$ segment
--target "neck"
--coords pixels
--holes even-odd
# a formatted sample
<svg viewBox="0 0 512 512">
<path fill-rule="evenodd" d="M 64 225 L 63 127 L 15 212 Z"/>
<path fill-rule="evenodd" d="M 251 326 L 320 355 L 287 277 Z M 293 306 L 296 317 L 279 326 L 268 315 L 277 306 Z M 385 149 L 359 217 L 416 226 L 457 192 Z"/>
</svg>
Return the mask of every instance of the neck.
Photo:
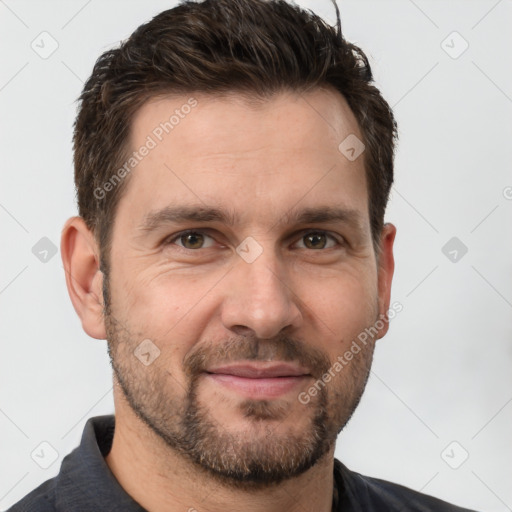
<svg viewBox="0 0 512 512">
<path fill-rule="evenodd" d="M 124 490 L 145 509 L 151 512 L 194 512 L 205 510 L 212 512 L 233 512 L 243 510 L 247 512 L 292 512 L 310 510 L 321 512 L 331 512 L 332 507 L 333 487 L 334 446 L 317 464 L 301 475 L 264 489 L 248 490 L 235 485 L 222 484 L 206 471 L 185 459 L 171 448 L 136 416 L 126 402 L 121 399 L 115 390 L 116 406 L 116 425 L 111 452 L 105 457 L 106 463 Z"/>
</svg>

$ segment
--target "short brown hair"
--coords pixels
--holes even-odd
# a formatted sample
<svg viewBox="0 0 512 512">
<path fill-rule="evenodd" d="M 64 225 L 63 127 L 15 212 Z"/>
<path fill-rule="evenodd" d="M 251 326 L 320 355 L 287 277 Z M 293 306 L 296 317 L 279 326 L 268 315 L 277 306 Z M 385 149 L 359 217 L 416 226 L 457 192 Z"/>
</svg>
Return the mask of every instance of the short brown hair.
<svg viewBox="0 0 512 512">
<path fill-rule="evenodd" d="M 136 111 L 149 99 L 166 93 L 191 94 L 195 92 L 218 94 L 237 92 L 256 99 L 265 99 L 280 91 L 289 90 L 301 93 L 315 87 L 332 87 L 345 97 L 359 124 L 365 145 L 364 160 L 368 184 L 369 212 L 373 241 L 377 248 L 393 177 L 394 150 L 397 128 L 391 109 L 373 83 L 372 71 L 364 51 L 343 39 L 338 8 L 335 2 L 337 25 L 333 28 L 311 11 L 302 9 L 283 0 L 206 0 L 202 2 L 186 1 L 157 15 L 150 21 L 140 26 L 118 48 L 107 51 L 99 57 L 79 99 L 79 111 L 74 127 L 74 165 L 79 213 L 99 241 L 103 264 L 106 270 L 115 210 L 129 177 L 124 179 L 110 191 L 107 199 L 97 197 L 97 192 L 127 160 L 131 122 Z"/>
</svg>

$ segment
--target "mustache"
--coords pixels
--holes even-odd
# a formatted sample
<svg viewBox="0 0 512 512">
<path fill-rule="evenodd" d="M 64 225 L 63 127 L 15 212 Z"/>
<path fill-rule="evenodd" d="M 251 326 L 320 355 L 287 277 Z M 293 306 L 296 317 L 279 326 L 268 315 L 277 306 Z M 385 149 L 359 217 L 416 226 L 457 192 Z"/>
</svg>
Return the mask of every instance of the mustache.
<svg viewBox="0 0 512 512">
<path fill-rule="evenodd" d="M 201 344 L 183 358 L 183 367 L 188 377 L 193 378 L 206 371 L 209 367 L 242 361 L 279 361 L 296 363 L 308 369 L 313 377 L 319 378 L 328 371 L 332 363 L 326 353 L 319 349 L 311 346 L 299 339 L 294 339 L 285 335 L 279 335 L 273 338 L 263 339 L 248 335 L 230 337 L 226 341 L 219 342 L 209 341 Z"/>
</svg>

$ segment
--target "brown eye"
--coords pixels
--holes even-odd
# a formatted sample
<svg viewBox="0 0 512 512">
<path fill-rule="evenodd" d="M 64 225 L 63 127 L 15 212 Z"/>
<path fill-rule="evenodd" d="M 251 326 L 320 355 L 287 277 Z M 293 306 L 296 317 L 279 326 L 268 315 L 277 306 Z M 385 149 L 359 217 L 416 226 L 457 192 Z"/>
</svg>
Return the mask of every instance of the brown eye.
<svg viewBox="0 0 512 512">
<path fill-rule="evenodd" d="M 179 238 L 184 248 L 191 249 L 198 249 L 202 247 L 204 243 L 204 236 L 199 233 L 187 233 L 180 236 Z"/>
<path fill-rule="evenodd" d="M 325 234 L 317 233 L 312 233 L 305 236 L 304 237 L 305 244 L 307 248 L 312 249 L 321 249 L 325 247 L 326 243 L 326 238 Z"/>
<path fill-rule="evenodd" d="M 184 231 L 170 239 L 167 238 L 166 245 L 176 245 L 181 248 L 190 250 L 194 250 L 210 248 L 214 246 L 215 240 L 210 236 L 199 231 Z"/>
<path fill-rule="evenodd" d="M 341 245 L 334 237 L 325 232 L 319 231 L 313 231 L 305 234 L 300 240 L 304 246 L 303 248 L 314 250 L 328 249 L 336 246 L 337 245 Z"/>
</svg>

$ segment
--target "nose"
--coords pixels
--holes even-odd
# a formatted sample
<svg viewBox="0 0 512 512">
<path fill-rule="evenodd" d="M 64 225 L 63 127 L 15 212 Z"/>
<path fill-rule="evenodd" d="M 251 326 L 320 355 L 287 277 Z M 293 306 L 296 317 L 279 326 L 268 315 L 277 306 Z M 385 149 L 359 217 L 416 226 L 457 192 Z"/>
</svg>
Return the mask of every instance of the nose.
<svg viewBox="0 0 512 512">
<path fill-rule="evenodd" d="M 296 328 L 301 324 L 302 316 L 299 306 L 299 300 L 293 289 L 282 263 L 269 250 L 265 250 L 256 260 L 251 263 L 240 260 L 228 275 L 229 279 L 226 285 L 227 292 L 223 301 L 221 316 L 224 327 L 238 334 L 246 334 L 249 329 L 252 334 L 260 339 L 268 339 L 278 335 L 282 330 Z"/>
</svg>

